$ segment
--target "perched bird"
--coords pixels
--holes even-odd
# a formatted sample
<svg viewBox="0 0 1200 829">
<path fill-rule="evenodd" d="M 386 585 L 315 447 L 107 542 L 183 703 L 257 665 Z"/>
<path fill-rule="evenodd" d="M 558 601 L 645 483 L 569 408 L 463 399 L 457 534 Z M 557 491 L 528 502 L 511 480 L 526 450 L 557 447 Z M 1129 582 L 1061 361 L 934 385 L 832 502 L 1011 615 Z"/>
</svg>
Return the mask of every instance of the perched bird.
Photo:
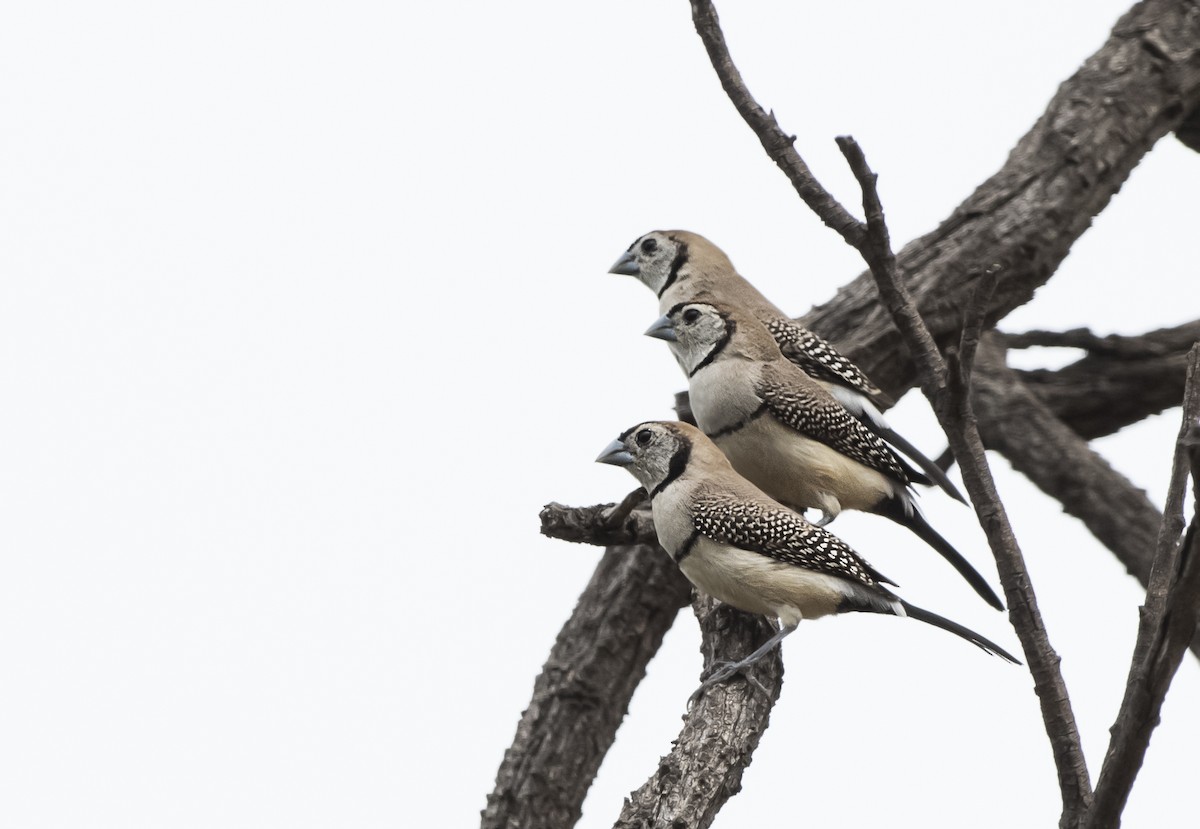
<svg viewBox="0 0 1200 829">
<path fill-rule="evenodd" d="M 686 231 L 652 231 L 637 239 L 610 269 L 610 273 L 635 276 L 659 297 L 661 314 L 681 302 L 690 302 L 703 293 L 724 306 L 737 308 L 752 315 L 768 329 L 785 357 L 822 385 L 852 414 L 874 432 L 911 459 L 950 496 L 965 503 L 963 496 L 940 468 L 888 424 L 876 404 L 887 406 L 892 402 L 862 371 L 824 339 L 793 321 L 737 272 L 725 253 L 703 236 Z"/>
<path fill-rule="evenodd" d="M 751 315 L 736 312 L 711 300 L 676 304 L 645 333 L 668 342 L 689 379 L 690 406 L 698 426 L 726 455 L 736 470 L 772 497 L 795 510 L 818 509 L 823 514 L 818 526 L 824 526 L 846 508 L 882 515 L 909 529 L 943 556 L 990 605 L 1002 610 L 1003 604 L 985 580 L 957 550 L 931 527 L 915 504 L 911 483 L 931 484 L 929 480 L 896 455 L 884 441 L 853 416 L 819 384 L 781 354 L 768 330 Z"/>
<path fill-rule="evenodd" d="M 960 636 L 988 652 L 1014 663 L 1018 661 L 1001 647 L 965 627 L 902 600 L 883 585 L 893 584 L 839 539 L 774 500 L 736 472 L 716 445 L 695 427 L 679 422 L 644 422 L 625 431 L 602 452 L 596 461 L 626 467 L 649 494 L 654 524 L 661 546 L 670 554 L 686 577 L 700 590 L 739 609 L 778 618 L 781 628 L 768 642 L 743 660 L 724 666 L 707 679 L 700 689 L 725 679 L 763 657 L 805 619 L 856 611 L 911 617 Z"/>
</svg>

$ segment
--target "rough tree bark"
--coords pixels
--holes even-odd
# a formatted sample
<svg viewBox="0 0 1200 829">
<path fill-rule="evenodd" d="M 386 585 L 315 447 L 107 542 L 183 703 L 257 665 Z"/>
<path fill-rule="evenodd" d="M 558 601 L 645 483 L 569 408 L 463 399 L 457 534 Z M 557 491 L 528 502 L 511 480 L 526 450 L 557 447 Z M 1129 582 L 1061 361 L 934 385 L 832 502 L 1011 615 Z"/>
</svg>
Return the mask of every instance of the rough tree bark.
<svg viewBox="0 0 1200 829">
<path fill-rule="evenodd" d="M 613 740 L 636 687 L 679 611 L 690 600 L 691 588 L 667 554 L 656 545 L 615 546 L 607 549 L 570 619 L 565 624 L 540 675 L 536 678 L 531 703 L 520 719 L 513 745 L 507 750 L 483 815 L 482 826 L 491 829 L 535 829 L 573 826 L 580 816 L 584 796 Z"/>
<path fill-rule="evenodd" d="M 652 777 L 629 797 L 615 825 L 619 829 L 640 829 L 653 826 L 706 829 L 727 800 L 740 790 L 741 778 L 769 722 L 769 714 L 782 686 L 783 664 L 778 650 L 751 668 L 747 681 L 732 681 L 713 686 L 704 693 L 685 717 L 684 725 L 669 754 L 661 759 Z M 766 620 L 722 605 L 709 597 L 699 596 L 694 603 L 701 630 L 705 670 L 716 662 L 736 660 L 748 655 L 776 632 Z"/>
</svg>

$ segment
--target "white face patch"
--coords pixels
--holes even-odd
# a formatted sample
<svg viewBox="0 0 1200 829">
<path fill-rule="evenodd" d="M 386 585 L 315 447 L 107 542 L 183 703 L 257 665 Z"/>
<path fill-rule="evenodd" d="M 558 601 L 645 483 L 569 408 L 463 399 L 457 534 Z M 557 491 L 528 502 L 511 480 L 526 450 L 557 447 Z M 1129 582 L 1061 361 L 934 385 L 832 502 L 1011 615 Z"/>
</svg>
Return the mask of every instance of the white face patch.
<svg viewBox="0 0 1200 829">
<path fill-rule="evenodd" d="M 634 427 L 624 436 L 623 443 L 633 456 L 634 460 L 629 469 L 636 479 L 652 494 L 673 476 L 678 474 L 679 457 L 687 452 L 686 438 L 675 433 L 667 424 L 656 422 L 647 422 Z"/>
<path fill-rule="evenodd" d="M 714 306 L 703 303 L 690 303 L 674 308 L 670 316 L 677 339 L 672 345 L 672 349 L 678 359 L 688 373 L 692 372 L 719 347 L 728 339 L 730 332 L 726 321 Z"/>
<path fill-rule="evenodd" d="M 630 250 L 638 265 L 639 271 L 638 278 L 658 296 L 671 278 L 672 268 L 679 250 L 679 244 L 662 231 L 654 231 L 638 239 Z"/>
</svg>

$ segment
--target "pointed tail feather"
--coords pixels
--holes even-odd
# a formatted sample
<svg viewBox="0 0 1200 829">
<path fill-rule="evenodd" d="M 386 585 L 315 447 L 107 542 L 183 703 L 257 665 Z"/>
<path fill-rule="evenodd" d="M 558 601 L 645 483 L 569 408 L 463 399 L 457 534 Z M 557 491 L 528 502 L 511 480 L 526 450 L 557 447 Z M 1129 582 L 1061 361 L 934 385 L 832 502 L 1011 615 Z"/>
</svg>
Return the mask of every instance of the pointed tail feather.
<svg viewBox="0 0 1200 829">
<path fill-rule="evenodd" d="M 1018 659 L 990 640 L 962 625 L 902 600 L 901 604 L 904 608 L 908 616 L 954 634 L 970 642 L 985 651 L 1001 658 L 1013 664 L 1022 664 Z"/>
<path fill-rule="evenodd" d="M 1004 604 L 981 574 L 949 542 L 936 532 L 910 501 L 907 505 L 903 498 L 893 498 L 879 504 L 874 511 L 878 514 L 888 518 L 909 529 L 946 559 L 956 570 L 988 604 L 999 610 L 1004 610 Z"/>
<path fill-rule="evenodd" d="M 935 462 L 927 457 L 918 450 L 908 441 L 887 425 L 872 423 L 869 419 L 863 422 L 882 439 L 890 444 L 916 463 L 921 469 L 936 485 L 952 498 L 966 504 L 966 499 L 944 472 Z"/>
<path fill-rule="evenodd" d="M 966 504 L 966 499 L 940 467 L 894 430 L 877 407 L 860 391 L 831 384 L 827 389 L 845 408 L 875 434 L 915 462 L 928 477 L 915 472 L 907 464 L 903 464 L 913 481 L 927 485 L 935 484 L 954 499 Z"/>
</svg>

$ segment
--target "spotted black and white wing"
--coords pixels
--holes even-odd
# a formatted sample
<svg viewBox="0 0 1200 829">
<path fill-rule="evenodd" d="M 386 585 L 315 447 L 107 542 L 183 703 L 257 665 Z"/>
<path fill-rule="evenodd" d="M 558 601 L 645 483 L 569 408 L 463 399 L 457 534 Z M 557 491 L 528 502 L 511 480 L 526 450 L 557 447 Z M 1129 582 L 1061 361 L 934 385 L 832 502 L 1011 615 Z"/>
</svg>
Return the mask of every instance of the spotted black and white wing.
<svg viewBox="0 0 1200 829">
<path fill-rule="evenodd" d="M 827 341 L 805 328 L 784 318 L 778 318 L 764 323 L 775 339 L 784 355 L 813 378 L 847 387 L 873 399 L 887 398 L 884 394 L 858 367 L 839 352 Z"/>
<path fill-rule="evenodd" d="M 881 584 L 895 584 L 877 571 L 851 548 L 832 534 L 810 523 L 794 512 L 774 503 L 730 497 L 725 493 L 699 494 L 692 506 L 693 527 L 696 532 L 714 541 L 761 554 L 787 564 L 848 579 L 869 587 Z"/>
<path fill-rule="evenodd" d="M 765 365 L 760 375 L 756 391 L 773 417 L 806 437 L 821 442 L 842 454 L 903 484 L 912 482 L 927 483 L 928 479 L 898 457 L 882 439 L 814 384 L 799 385 L 790 374 L 793 370 L 787 364 Z"/>
</svg>

